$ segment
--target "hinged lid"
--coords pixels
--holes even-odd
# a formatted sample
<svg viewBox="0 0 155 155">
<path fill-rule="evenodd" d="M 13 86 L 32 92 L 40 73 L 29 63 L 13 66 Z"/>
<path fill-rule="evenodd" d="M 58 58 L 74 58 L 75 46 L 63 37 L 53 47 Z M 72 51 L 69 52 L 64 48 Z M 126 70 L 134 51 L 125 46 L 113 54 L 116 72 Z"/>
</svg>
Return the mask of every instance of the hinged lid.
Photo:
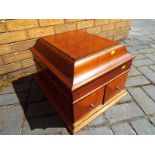
<svg viewBox="0 0 155 155">
<path fill-rule="evenodd" d="M 122 65 L 126 61 L 133 59 L 133 56 L 127 53 L 127 51 L 124 45 L 119 43 L 115 41 L 110 40 L 82 31 L 76 30 L 74 31 L 66 32 L 59 34 L 39 38 L 36 42 L 35 46 L 31 49 L 35 56 L 45 63 L 45 64 L 69 89 L 74 90 L 102 75 L 109 71 L 109 67 L 114 68 L 122 61 Z"/>
<path fill-rule="evenodd" d="M 65 54 L 75 60 L 77 60 L 84 57 L 104 49 L 108 47 L 110 47 L 116 44 L 116 42 L 104 38 L 104 39 L 98 36 L 96 36 L 92 34 L 87 33 L 83 31 L 75 30 L 76 31 L 71 31 L 51 36 L 43 37 L 43 39 L 53 46 L 60 50 Z"/>
</svg>

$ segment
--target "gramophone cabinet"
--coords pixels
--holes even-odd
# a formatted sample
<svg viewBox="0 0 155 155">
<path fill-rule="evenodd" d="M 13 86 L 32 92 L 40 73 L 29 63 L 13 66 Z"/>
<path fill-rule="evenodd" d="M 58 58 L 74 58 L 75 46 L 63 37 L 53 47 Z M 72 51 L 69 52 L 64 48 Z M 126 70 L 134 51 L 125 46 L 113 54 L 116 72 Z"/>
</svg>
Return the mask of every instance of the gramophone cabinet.
<svg viewBox="0 0 155 155">
<path fill-rule="evenodd" d="M 128 53 L 126 48 L 123 44 L 116 41 L 106 39 L 83 31 L 76 30 L 54 35 L 42 37 L 37 40 L 35 45 L 30 49 L 33 53 L 34 57 L 38 70 L 36 77 L 38 83 L 42 89 L 55 110 L 59 115 L 64 122 L 68 130 L 73 134 L 77 132 L 98 116 L 115 104 L 127 94 L 127 92 L 124 87 L 132 61 L 134 56 Z"/>
</svg>

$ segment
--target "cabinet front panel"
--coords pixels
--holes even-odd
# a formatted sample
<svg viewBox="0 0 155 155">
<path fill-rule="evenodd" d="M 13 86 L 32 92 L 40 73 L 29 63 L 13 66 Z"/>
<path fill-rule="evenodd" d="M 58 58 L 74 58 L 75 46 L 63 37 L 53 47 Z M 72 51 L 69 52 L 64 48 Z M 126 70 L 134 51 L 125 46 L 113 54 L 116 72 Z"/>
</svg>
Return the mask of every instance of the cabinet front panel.
<svg viewBox="0 0 155 155">
<path fill-rule="evenodd" d="M 73 100 L 75 101 L 79 98 L 85 95 L 91 91 L 103 85 L 109 81 L 113 79 L 118 76 L 124 72 L 126 72 L 130 69 L 132 61 L 131 60 L 129 61 L 124 63 L 118 67 L 112 70 L 106 74 L 98 78 L 77 90 L 73 92 Z"/>
</svg>

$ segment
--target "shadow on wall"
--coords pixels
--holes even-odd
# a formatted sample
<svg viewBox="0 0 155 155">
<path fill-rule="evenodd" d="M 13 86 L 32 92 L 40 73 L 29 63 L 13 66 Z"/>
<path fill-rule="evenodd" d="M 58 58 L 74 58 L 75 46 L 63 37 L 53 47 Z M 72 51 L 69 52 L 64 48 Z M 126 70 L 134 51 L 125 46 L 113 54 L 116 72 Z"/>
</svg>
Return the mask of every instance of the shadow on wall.
<svg viewBox="0 0 155 155">
<path fill-rule="evenodd" d="M 12 83 L 16 94 L 19 100 L 24 112 L 26 118 L 28 122 L 31 129 L 32 130 L 37 129 L 56 128 L 60 128 L 60 127 L 64 128 L 65 126 L 64 124 L 59 117 L 55 112 L 51 104 L 50 104 L 45 96 L 35 81 L 34 76 L 36 75 L 31 75 L 17 80 Z"/>
</svg>

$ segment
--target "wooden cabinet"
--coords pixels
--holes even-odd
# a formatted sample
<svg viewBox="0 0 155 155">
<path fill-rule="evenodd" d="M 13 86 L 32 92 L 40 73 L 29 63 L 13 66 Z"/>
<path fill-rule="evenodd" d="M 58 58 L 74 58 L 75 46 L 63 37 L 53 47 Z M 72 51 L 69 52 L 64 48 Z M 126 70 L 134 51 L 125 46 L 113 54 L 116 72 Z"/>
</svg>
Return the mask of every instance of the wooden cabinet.
<svg viewBox="0 0 155 155">
<path fill-rule="evenodd" d="M 34 57 L 35 62 L 39 69 L 36 75 L 36 79 L 38 83 L 53 106 L 65 123 L 67 128 L 71 133 L 75 133 L 85 126 L 99 115 L 116 103 L 124 96 L 128 93 L 127 92 L 124 87 L 127 76 L 134 56 L 128 53 L 125 46 L 121 43 L 96 36 L 83 31 L 74 30 L 76 31 L 65 32 L 60 34 L 58 34 L 45 37 L 39 38 L 36 43 L 31 49 Z"/>
</svg>

